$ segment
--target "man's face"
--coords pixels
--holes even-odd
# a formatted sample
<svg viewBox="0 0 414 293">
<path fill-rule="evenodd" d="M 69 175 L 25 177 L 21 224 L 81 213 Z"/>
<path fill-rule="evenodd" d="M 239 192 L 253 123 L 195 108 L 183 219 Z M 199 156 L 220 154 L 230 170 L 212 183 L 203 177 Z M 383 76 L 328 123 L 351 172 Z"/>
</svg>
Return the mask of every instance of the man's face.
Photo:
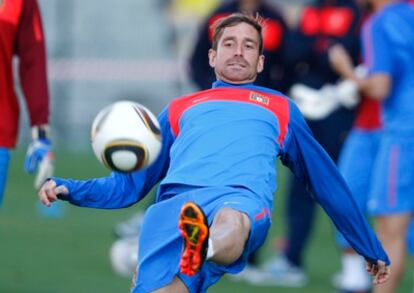
<svg viewBox="0 0 414 293">
<path fill-rule="evenodd" d="M 210 66 L 214 68 L 218 80 L 219 79 L 234 84 L 242 84 L 252 82 L 256 79 L 256 75 L 263 70 L 264 56 L 259 54 L 259 37 L 258 33 L 254 27 L 246 23 L 241 23 L 234 26 L 228 27 L 225 28 L 217 44 L 217 50 L 210 49 L 209 54 L 209 60 Z"/>
</svg>

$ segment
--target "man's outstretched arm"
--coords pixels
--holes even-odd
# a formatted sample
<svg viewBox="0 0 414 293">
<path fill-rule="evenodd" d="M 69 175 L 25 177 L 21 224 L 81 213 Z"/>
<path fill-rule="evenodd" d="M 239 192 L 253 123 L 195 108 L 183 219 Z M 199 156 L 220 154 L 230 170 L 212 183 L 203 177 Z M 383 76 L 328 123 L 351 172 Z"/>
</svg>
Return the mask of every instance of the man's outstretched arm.
<svg viewBox="0 0 414 293">
<path fill-rule="evenodd" d="M 282 162 L 290 168 L 298 178 L 302 179 L 309 189 L 314 197 L 332 220 L 336 227 L 345 237 L 355 250 L 367 260 L 368 264 L 367 270 L 374 276 L 374 284 L 384 283 L 389 275 L 389 267 L 390 262 L 387 255 L 366 219 L 358 207 L 349 189 L 334 163 L 323 149 L 314 138 L 297 107 L 291 102 L 291 107 L 289 129 L 288 135 L 283 149 Z"/>
</svg>

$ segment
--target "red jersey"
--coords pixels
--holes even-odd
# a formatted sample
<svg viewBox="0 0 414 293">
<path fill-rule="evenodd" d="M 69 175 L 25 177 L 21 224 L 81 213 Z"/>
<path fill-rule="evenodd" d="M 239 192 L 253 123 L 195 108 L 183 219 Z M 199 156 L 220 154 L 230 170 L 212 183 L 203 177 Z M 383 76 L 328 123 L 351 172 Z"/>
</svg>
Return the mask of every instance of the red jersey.
<svg viewBox="0 0 414 293">
<path fill-rule="evenodd" d="M 12 62 L 14 54 L 19 57 L 19 75 L 25 99 L 28 109 L 31 125 L 45 124 L 48 122 L 49 108 L 49 101 L 47 85 L 44 38 L 39 9 L 36 0 L 0 0 L 0 147 L 10 148 L 15 146 L 18 132 L 19 114 L 19 106 L 14 87 Z"/>
</svg>

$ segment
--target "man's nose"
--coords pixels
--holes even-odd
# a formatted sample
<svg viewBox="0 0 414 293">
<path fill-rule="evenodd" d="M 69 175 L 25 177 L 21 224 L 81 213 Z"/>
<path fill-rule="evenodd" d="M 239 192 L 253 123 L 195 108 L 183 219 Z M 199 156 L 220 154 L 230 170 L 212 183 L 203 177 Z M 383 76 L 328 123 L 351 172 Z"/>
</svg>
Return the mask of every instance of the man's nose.
<svg viewBox="0 0 414 293">
<path fill-rule="evenodd" d="M 234 54 L 237 56 L 243 56 L 244 50 L 243 51 L 243 47 L 240 43 L 240 45 L 235 46 L 235 50 Z"/>
</svg>

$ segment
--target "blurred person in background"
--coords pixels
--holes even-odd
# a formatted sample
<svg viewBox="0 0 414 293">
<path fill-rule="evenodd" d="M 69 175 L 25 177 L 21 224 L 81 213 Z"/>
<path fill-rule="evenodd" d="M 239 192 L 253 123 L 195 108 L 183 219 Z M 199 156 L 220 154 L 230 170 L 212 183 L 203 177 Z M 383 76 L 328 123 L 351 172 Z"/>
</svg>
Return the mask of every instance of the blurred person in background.
<svg viewBox="0 0 414 293">
<path fill-rule="evenodd" d="M 253 84 L 257 74 L 263 69 L 264 61 L 260 19 L 240 14 L 234 14 L 216 23 L 212 48 L 209 52 L 209 60 L 218 78 L 210 90 L 198 92 L 173 100 L 158 117 L 161 126 L 162 150 L 154 164 L 145 169 L 130 173 L 112 172 L 109 176 L 84 180 L 63 179 L 54 177 L 46 181 L 39 192 L 39 201 L 48 206 L 60 198 L 78 206 L 109 209 L 127 207 L 141 200 L 156 183 L 160 181 L 156 202 L 146 212 L 140 239 L 137 272 L 132 292 L 204 292 L 226 273 L 238 273 L 246 264 L 248 255 L 263 244 L 270 226 L 277 172 L 274 167 L 278 158 L 296 174 L 313 192 L 314 196 L 354 248 L 366 258 L 368 271 L 373 275 L 373 283 L 378 284 L 385 282 L 389 275 L 389 260 L 368 223 L 359 210 L 345 183 L 331 159 L 313 137 L 300 112 L 293 102 L 279 92 Z"/>
<path fill-rule="evenodd" d="M 10 151 L 15 147 L 17 142 L 20 110 L 19 103 L 15 91 L 15 82 L 13 76 L 13 57 L 17 55 L 19 63 L 18 73 L 30 120 L 32 140 L 28 148 L 23 168 L 30 174 L 37 172 L 34 183 L 35 189 L 39 188 L 46 178 L 52 175 L 53 169 L 53 156 L 49 132 L 49 100 L 46 67 L 46 58 L 45 43 L 40 13 L 36 0 L 0 0 L 0 206 L 3 200 L 10 156 Z"/>
<path fill-rule="evenodd" d="M 294 70 L 294 84 L 291 89 L 291 98 L 298 99 L 309 91 L 321 89 L 325 84 L 335 84 L 339 77 L 332 69 L 329 63 L 328 52 L 329 48 L 335 44 L 342 44 L 352 57 L 352 61 L 356 64 L 360 51 L 358 36 L 360 27 L 361 15 L 358 5 L 353 0 L 317 0 L 303 8 L 297 28 L 292 33 L 288 43 L 289 50 L 285 57 Z M 316 206 L 313 198 L 300 182 L 292 177 L 288 193 L 286 207 L 287 225 L 284 246 L 280 254 L 276 256 L 264 265 L 265 270 L 272 275 L 271 279 L 273 283 L 282 286 L 301 287 L 307 284 L 308 278 L 304 268 L 303 255 L 311 233 L 315 219 Z M 317 140 L 336 163 L 339 152 L 354 119 L 354 111 L 341 106 L 324 118 L 312 119 L 308 118 L 307 122 Z M 330 102 L 328 98 L 326 102 L 329 106 Z"/>
<path fill-rule="evenodd" d="M 373 99 L 381 101 L 382 108 L 383 130 L 380 140 L 377 156 L 374 163 L 373 183 L 368 202 L 368 210 L 376 219 L 378 233 L 388 251 L 393 262 L 393 276 L 388 284 L 374 288 L 375 293 L 396 292 L 403 273 L 406 253 L 406 237 L 414 208 L 413 190 L 414 182 L 414 88 L 414 47 L 412 41 L 414 37 L 414 6 L 404 1 L 380 0 L 369 0 L 373 7 L 374 13 L 364 24 L 361 35 L 363 50 L 363 64 L 368 68 L 368 75 L 364 77 L 359 77 L 354 73 L 351 61 L 345 50 L 339 46 L 333 48 L 331 59 L 336 69 L 344 78 L 352 80 L 356 83 L 361 91 Z"/>
<path fill-rule="evenodd" d="M 276 7 L 271 5 L 265 0 L 233 0 L 229 1 L 225 1 L 214 10 L 206 19 L 199 28 L 194 47 L 189 60 L 189 77 L 200 90 L 209 89 L 216 78 L 214 71 L 209 64 L 207 56 L 212 43 L 213 29 L 213 24 L 218 20 L 235 12 L 241 12 L 253 15 L 257 13 L 264 18 L 263 32 L 264 54 L 266 61 L 263 71 L 257 76 L 256 84 L 278 90 L 285 93 L 289 87 L 290 77 L 288 68 L 284 63 L 283 53 L 286 48 L 286 41 L 288 33 L 288 28 L 281 11 Z M 255 269 L 258 264 L 258 253 L 253 253 L 249 260 L 249 264 L 242 273 L 232 277 L 234 281 L 244 280 L 253 284 L 263 282 L 259 271 Z"/>
</svg>

